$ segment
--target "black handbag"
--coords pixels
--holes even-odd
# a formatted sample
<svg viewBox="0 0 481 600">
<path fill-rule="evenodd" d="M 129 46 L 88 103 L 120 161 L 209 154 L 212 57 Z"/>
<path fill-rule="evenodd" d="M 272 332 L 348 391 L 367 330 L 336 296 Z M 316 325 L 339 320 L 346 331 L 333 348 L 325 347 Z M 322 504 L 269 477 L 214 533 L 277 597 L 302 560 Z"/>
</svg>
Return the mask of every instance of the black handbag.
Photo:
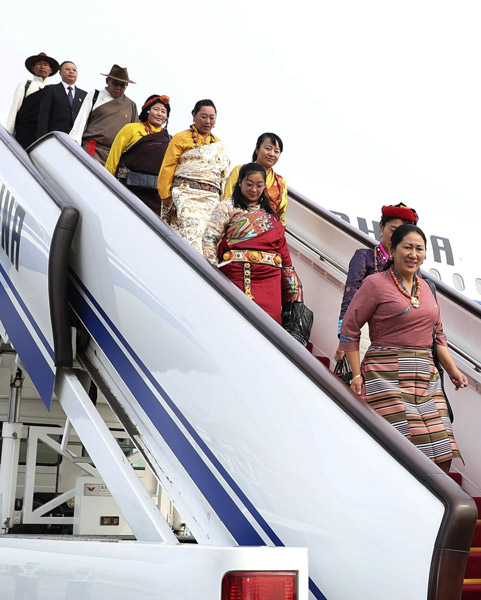
<svg viewBox="0 0 481 600">
<path fill-rule="evenodd" d="M 451 423 L 455 422 L 454 421 L 454 414 L 445 390 L 444 381 L 444 370 L 439 360 L 437 352 L 436 335 L 437 327 L 438 323 L 436 323 L 434 328 L 433 335 L 432 355 L 434 364 L 439 374 L 441 383 L 441 387 L 446 401 L 448 413 Z M 424 279 L 428 284 L 435 299 L 437 299 L 436 292 L 436 288 L 434 283 L 428 279 Z"/>
<path fill-rule="evenodd" d="M 334 374 L 338 376 L 346 385 L 350 386 L 352 379 L 352 371 L 349 363 L 345 355 L 342 360 L 337 362 L 334 369 Z"/>
<path fill-rule="evenodd" d="M 154 175 L 132 171 L 128 170 L 126 176 L 126 185 L 130 187 L 146 189 L 157 189 L 158 176 Z"/>
<path fill-rule="evenodd" d="M 290 301 L 282 306 L 281 321 L 282 327 L 292 335 L 298 341 L 306 347 L 309 339 L 313 323 L 313 312 L 302 302 Z"/>
<path fill-rule="evenodd" d="M 130 188 L 151 189 L 157 189 L 158 176 L 146 173 L 143 173 L 132 171 L 125 166 L 122 159 L 119 163 L 116 173 L 116 178 Z"/>
</svg>

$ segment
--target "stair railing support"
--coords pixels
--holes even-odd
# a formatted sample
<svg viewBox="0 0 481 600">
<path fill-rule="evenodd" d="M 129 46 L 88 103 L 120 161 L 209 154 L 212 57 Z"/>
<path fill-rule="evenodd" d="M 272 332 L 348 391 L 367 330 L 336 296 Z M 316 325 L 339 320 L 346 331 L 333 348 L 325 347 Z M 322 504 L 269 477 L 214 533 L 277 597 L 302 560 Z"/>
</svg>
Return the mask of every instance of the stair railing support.
<svg viewBox="0 0 481 600">
<path fill-rule="evenodd" d="M 19 421 L 21 395 L 24 378 L 22 370 L 14 363 L 11 364 L 12 374 L 10 381 L 9 399 L 7 421 L 3 423 L 2 432 L 2 451 L 0 467 L 1 522 L 0 527 L 0 533 L 7 533 L 14 523 L 15 500 L 20 446 L 24 427 Z"/>
</svg>

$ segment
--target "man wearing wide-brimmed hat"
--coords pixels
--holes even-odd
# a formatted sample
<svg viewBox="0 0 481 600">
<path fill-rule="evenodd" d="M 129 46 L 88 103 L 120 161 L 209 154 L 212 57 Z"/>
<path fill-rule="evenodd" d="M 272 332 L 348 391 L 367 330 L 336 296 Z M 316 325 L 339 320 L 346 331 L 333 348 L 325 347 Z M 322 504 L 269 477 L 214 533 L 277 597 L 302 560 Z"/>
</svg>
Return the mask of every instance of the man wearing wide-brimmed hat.
<svg viewBox="0 0 481 600">
<path fill-rule="evenodd" d="M 49 76 L 56 74 L 59 69 L 59 65 L 57 61 L 43 52 L 26 58 L 25 65 L 28 71 L 33 74 L 33 78 L 18 84 L 7 120 L 6 128 L 17 140 L 25 149 L 28 146 L 37 139 L 37 126 L 40 104 L 44 88 L 49 82 Z"/>
<path fill-rule="evenodd" d="M 125 95 L 125 90 L 129 83 L 136 83 L 129 79 L 127 69 L 114 64 L 108 74 L 103 74 L 106 78 L 107 85 L 105 89 L 91 91 L 87 94 L 79 113 L 70 132 L 70 136 L 81 145 L 86 151 L 103 165 L 106 161 L 112 144 L 117 134 L 123 126 L 129 123 L 138 122 L 138 113 L 136 104 Z"/>
</svg>

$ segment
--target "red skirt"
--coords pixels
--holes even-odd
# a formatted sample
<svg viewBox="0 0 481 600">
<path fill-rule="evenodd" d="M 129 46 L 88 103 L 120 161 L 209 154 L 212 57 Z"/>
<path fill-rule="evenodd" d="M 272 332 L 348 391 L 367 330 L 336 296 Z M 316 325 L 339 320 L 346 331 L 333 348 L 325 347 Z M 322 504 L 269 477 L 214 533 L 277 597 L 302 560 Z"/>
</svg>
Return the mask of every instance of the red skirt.
<svg viewBox="0 0 481 600">
<path fill-rule="evenodd" d="M 274 319 L 281 324 L 281 305 L 282 301 L 281 284 L 281 268 L 261 264 L 236 262 L 232 262 L 220 268 L 222 272 L 238 287 L 251 298 Z M 250 277 L 246 272 L 250 269 Z"/>
</svg>

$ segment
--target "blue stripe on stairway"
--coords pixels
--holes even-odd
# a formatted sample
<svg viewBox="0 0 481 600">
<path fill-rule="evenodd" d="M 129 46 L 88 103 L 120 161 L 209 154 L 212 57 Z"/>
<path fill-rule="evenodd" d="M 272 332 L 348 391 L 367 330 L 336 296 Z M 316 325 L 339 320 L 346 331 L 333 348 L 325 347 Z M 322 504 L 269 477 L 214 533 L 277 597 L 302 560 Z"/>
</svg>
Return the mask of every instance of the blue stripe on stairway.
<svg viewBox="0 0 481 600">
<path fill-rule="evenodd" d="M 77 275 L 70 270 L 71 282 L 69 296 L 73 307 L 91 334 L 126 384 L 131 392 L 175 455 L 182 464 L 239 545 L 266 545 L 245 515 L 245 511 L 240 509 L 197 452 L 176 423 L 161 405 L 135 367 L 136 365 L 166 402 L 235 494 L 242 502 L 249 513 L 276 546 L 284 546 L 284 544 L 201 438 L 193 427 L 151 373 Z M 310 578 L 309 589 L 317 600 L 328 600 Z M 90 307 L 89 302 L 93 305 L 102 319 L 118 340 L 116 341 L 94 310 Z"/>
</svg>

